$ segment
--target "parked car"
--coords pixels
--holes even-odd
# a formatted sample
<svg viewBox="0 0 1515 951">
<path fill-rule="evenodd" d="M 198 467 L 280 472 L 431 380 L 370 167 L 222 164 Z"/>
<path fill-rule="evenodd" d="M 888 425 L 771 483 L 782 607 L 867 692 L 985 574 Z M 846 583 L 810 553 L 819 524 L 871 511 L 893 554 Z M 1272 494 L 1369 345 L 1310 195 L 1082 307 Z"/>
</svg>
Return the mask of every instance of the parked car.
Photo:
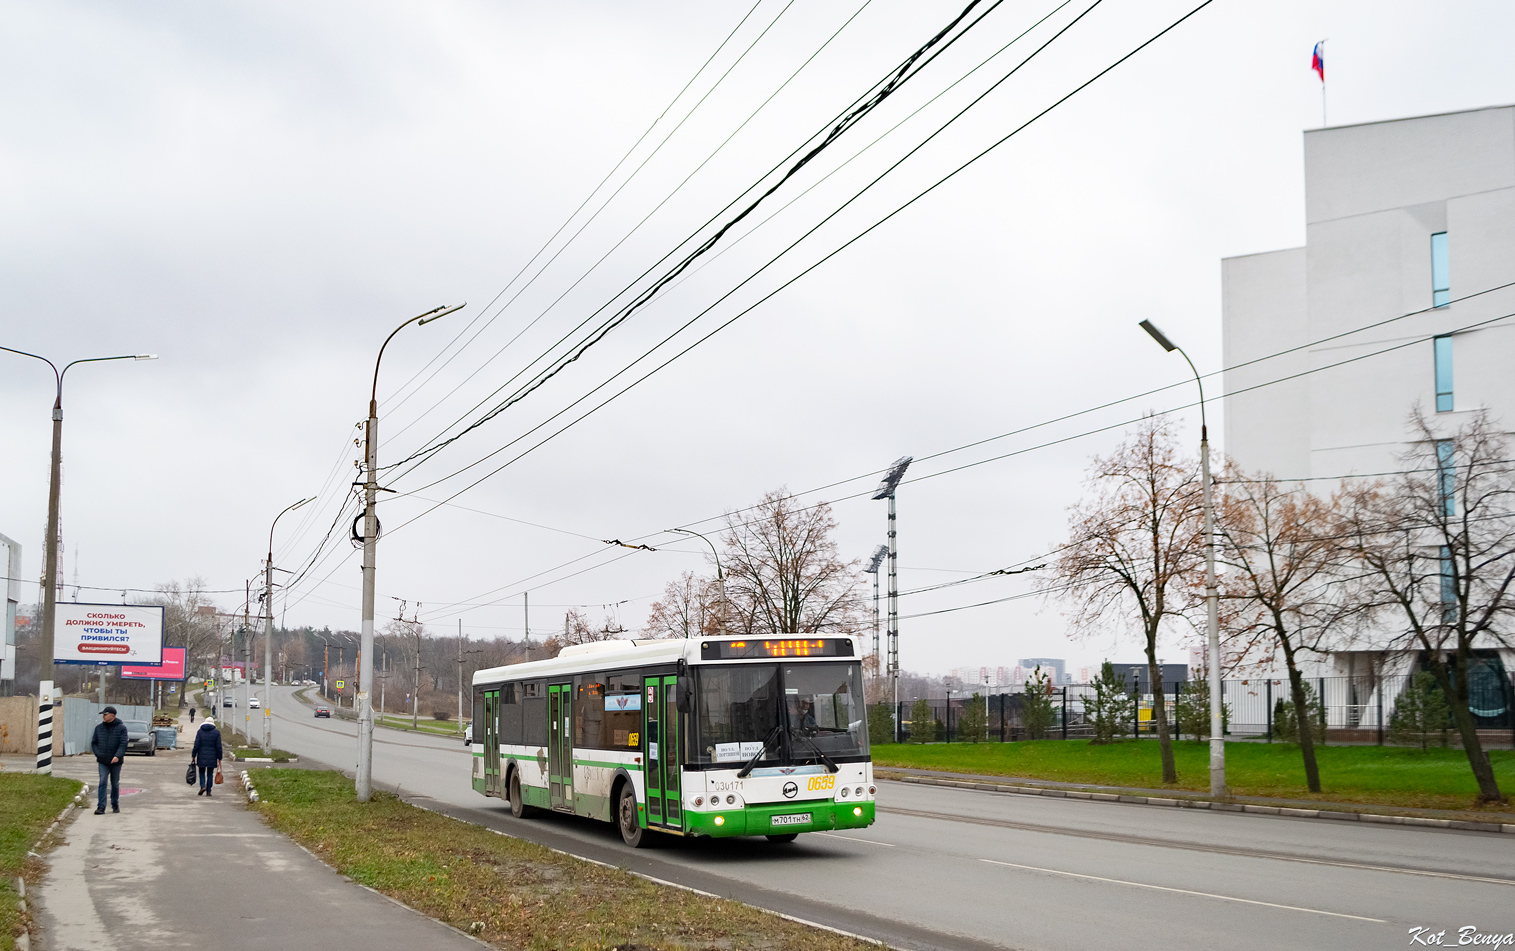
<svg viewBox="0 0 1515 951">
<path fill-rule="evenodd" d="M 473 735 L 472 724 L 470 723 L 465 727 L 464 741 L 465 745 L 471 746 L 473 741 Z"/>
<path fill-rule="evenodd" d="M 228 696 L 223 699 L 222 706 L 229 708 L 234 706 L 234 700 L 232 696 Z"/>
<path fill-rule="evenodd" d="M 318 718 L 324 717 L 329 719 L 331 716 L 331 712 L 329 707 L 319 705 L 315 707 L 314 716 Z"/>
<path fill-rule="evenodd" d="M 249 709 L 261 709 L 261 700 L 257 697 L 251 697 L 249 700 Z"/>
<path fill-rule="evenodd" d="M 150 756 L 155 755 L 157 747 L 156 742 L 156 735 L 153 731 L 148 721 L 134 720 L 126 720 L 122 722 L 127 726 L 128 736 L 127 753 L 135 752 Z"/>
</svg>

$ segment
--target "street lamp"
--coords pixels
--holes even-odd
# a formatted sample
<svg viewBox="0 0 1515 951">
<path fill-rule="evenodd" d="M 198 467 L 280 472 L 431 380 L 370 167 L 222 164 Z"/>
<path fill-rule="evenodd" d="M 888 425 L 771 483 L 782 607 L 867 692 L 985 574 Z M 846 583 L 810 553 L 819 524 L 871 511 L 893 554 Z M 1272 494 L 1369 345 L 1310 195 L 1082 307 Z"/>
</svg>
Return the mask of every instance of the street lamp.
<svg viewBox="0 0 1515 951">
<path fill-rule="evenodd" d="M 265 590 L 264 601 L 265 623 L 265 642 L 263 740 L 262 745 L 265 756 L 272 750 L 271 724 L 271 685 L 273 625 L 273 612 L 272 608 L 273 592 L 272 574 L 273 570 L 273 541 L 274 529 L 282 515 L 299 508 L 314 499 L 305 498 L 285 508 L 274 519 L 270 529 L 268 552 L 265 567 Z"/>
<path fill-rule="evenodd" d="M 378 428 L 377 385 L 380 366 L 385 348 L 400 331 L 411 324 L 424 325 L 463 308 L 465 304 L 440 306 L 403 322 L 384 340 L 376 359 L 368 415 L 365 428 L 365 510 L 363 518 L 362 603 L 361 642 L 357 675 L 358 759 L 355 783 L 357 801 L 367 803 L 372 794 L 372 762 L 374 719 L 371 701 L 373 666 L 376 541 L 379 529 L 375 507 L 378 488 Z"/>
<path fill-rule="evenodd" d="M 697 537 L 706 543 L 711 549 L 717 569 L 718 590 L 721 603 L 720 618 L 720 630 L 722 635 L 728 633 L 728 603 L 723 571 L 716 548 L 707 537 L 700 533 L 681 528 L 671 528 L 664 530 L 669 533 L 680 533 Z M 687 630 L 685 636 L 687 640 Z"/>
<path fill-rule="evenodd" d="M 1223 730 L 1218 619 L 1218 590 L 1215 566 L 1215 538 L 1208 438 L 1202 378 L 1187 354 L 1148 320 L 1141 320 L 1138 325 L 1168 352 L 1178 351 L 1193 372 L 1199 388 L 1201 419 L 1201 436 L 1200 449 L 1202 476 L 1202 492 L 1206 542 L 1206 594 L 1208 643 L 1210 658 L 1208 677 L 1210 696 L 1210 791 L 1213 797 L 1224 797 L 1228 795 L 1225 778 L 1225 751 Z"/>
<path fill-rule="evenodd" d="M 900 718 L 898 714 L 898 686 L 899 672 L 898 639 L 896 514 L 895 492 L 906 470 L 913 460 L 912 456 L 904 456 L 893 463 L 873 495 L 872 500 L 888 499 L 888 609 L 889 621 L 888 644 L 888 673 L 891 679 L 894 705 L 895 741 L 900 742 Z"/>
<path fill-rule="evenodd" d="M 59 511 L 61 480 L 61 439 L 63 415 L 62 402 L 64 376 L 75 364 L 124 360 L 157 360 L 156 354 L 141 354 L 79 359 L 69 363 L 60 371 L 52 361 L 43 356 L 6 347 L 0 347 L 4 351 L 40 360 L 48 364 L 55 374 L 56 396 L 52 414 L 53 423 L 49 490 L 44 563 L 42 635 L 41 639 L 42 669 L 48 675 L 39 682 L 39 721 L 36 772 L 43 774 L 51 774 L 53 669 Z"/>
</svg>

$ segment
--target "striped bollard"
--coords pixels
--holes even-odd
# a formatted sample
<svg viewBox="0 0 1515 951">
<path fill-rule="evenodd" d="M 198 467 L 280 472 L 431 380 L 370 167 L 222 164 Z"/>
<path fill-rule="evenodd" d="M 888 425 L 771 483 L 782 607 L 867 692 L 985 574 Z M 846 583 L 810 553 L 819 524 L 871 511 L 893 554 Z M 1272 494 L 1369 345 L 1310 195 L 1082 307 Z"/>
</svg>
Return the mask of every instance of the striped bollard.
<svg viewBox="0 0 1515 951">
<path fill-rule="evenodd" d="M 53 725 L 53 681 L 42 681 L 39 685 L 38 710 L 38 722 L 36 770 L 38 774 L 51 774 Z"/>
</svg>

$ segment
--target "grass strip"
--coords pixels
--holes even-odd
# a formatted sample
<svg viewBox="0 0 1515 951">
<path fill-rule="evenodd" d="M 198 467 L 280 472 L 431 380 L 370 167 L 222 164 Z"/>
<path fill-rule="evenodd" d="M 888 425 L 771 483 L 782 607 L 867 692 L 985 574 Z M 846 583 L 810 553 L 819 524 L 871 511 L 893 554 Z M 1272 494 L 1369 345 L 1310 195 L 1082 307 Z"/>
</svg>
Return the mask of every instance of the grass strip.
<svg viewBox="0 0 1515 951">
<path fill-rule="evenodd" d="M 456 737 L 461 740 L 462 732 L 452 721 L 439 721 L 423 719 L 417 721 L 417 725 L 413 727 L 408 716 L 403 717 L 391 715 L 385 715 L 377 718 L 378 724 L 389 728 L 428 733 Z"/>
<path fill-rule="evenodd" d="M 258 772 L 259 803 L 253 806 L 274 827 L 312 851 L 343 874 L 463 931 L 482 921 L 478 937 L 496 947 L 537 951 L 590 951 L 631 944 L 661 951 L 685 949 L 860 951 L 878 946 L 788 921 L 737 902 L 706 897 L 649 882 L 628 873 L 560 855 L 542 846 L 411 806 L 389 794 L 377 793 L 368 805 L 357 804 L 350 779 L 337 772 L 270 768 Z"/>
<path fill-rule="evenodd" d="M 28 852 L 51 822 L 78 793 L 82 785 L 79 781 L 44 775 L 0 772 L 0 949 L 7 951 L 14 948 L 15 938 L 23 923 L 18 904 L 19 896 L 15 888 L 15 878 L 24 874 Z"/>
<path fill-rule="evenodd" d="M 262 750 L 261 746 L 255 746 L 233 747 L 229 746 L 224 748 L 224 752 L 243 760 L 254 757 L 260 758 L 269 757 L 276 763 L 285 763 L 297 758 L 294 754 L 284 750 L 274 749 L 267 753 Z"/>
<path fill-rule="evenodd" d="M 1404 808 L 1458 810 L 1508 816 L 1515 808 L 1474 805 L 1477 787 L 1461 750 L 1365 746 L 1316 746 L 1323 791 L 1314 795 L 1306 789 L 1300 750 L 1296 744 L 1228 743 L 1226 747 L 1226 779 L 1235 795 L 1383 805 Z M 1208 743 L 1174 742 L 1178 784 L 1162 788 L 1159 744 L 1145 740 L 1096 745 L 1085 739 L 970 744 L 883 745 L 873 748 L 874 765 L 1056 781 L 1081 784 L 1175 789 L 1208 792 Z M 1503 792 L 1515 794 L 1515 751 L 1489 751 L 1496 775 Z"/>
</svg>

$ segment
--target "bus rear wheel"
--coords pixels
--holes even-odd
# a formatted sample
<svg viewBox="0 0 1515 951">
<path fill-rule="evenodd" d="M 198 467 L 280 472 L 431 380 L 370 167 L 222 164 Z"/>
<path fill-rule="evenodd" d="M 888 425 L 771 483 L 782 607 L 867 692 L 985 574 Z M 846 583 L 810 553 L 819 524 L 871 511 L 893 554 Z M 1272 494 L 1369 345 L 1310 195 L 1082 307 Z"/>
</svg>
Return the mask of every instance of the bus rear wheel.
<svg viewBox="0 0 1515 951">
<path fill-rule="evenodd" d="M 796 840 L 799 833 L 790 832 L 792 833 L 774 834 L 768 834 L 766 837 L 769 841 L 777 843 L 789 843 Z"/>
<path fill-rule="evenodd" d="M 526 805 L 523 800 L 518 770 L 511 769 L 507 790 L 507 797 L 509 801 L 511 814 L 516 818 L 523 818 L 531 816 L 536 810 Z"/>
<path fill-rule="evenodd" d="M 616 804 L 617 823 L 624 842 L 631 848 L 641 848 L 647 837 L 646 830 L 642 828 L 638 821 L 637 803 L 631 783 L 627 782 L 621 785 Z"/>
</svg>

